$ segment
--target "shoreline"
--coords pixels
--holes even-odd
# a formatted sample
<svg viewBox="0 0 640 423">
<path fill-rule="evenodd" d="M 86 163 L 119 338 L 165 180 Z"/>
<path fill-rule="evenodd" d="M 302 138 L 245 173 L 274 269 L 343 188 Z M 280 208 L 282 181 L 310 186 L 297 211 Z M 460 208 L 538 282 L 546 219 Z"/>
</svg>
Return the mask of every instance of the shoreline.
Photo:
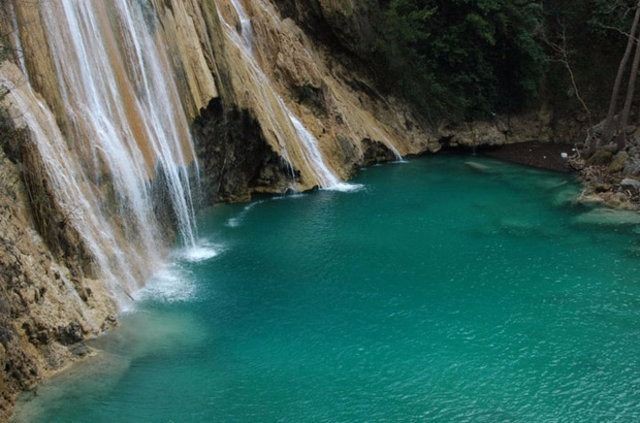
<svg viewBox="0 0 640 423">
<path fill-rule="evenodd" d="M 576 175 L 582 184 L 582 191 L 576 201 L 588 206 L 598 206 L 612 209 L 633 211 L 640 212 L 640 181 L 621 175 L 610 167 L 611 165 L 590 163 L 581 158 L 577 147 L 566 143 L 545 143 L 532 141 L 493 147 L 480 147 L 477 153 L 483 156 L 538 169 Z"/>
<path fill-rule="evenodd" d="M 564 143 L 552 143 L 532 141 L 525 142 L 493 147 L 482 147 L 476 152 L 480 155 L 508 162 L 522 165 L 534 168 L 565 173 L 573 173 L 576 171 L 571 166 L 569 158 L 577 152 L 573 145 Z"/>
</svg>

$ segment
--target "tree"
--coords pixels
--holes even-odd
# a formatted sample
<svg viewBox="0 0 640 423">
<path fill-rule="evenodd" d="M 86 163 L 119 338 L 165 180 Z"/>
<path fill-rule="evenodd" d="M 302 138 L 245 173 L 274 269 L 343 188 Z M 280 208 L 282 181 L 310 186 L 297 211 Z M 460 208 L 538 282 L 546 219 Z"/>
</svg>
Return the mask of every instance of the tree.
<svg viewBox="0 0 640 423">
<path fill-rule="evenodd" d="M 457 0 L 391 0 L 383 6 L 382 22 L 377 25 L 380 30 L 379 51 L 387 68 L 381 71 L 387 78 L 387 85 L 393 85 L 433 115 L 451 118 L 486 118 L 500 112 L 519 111 L 536 98 L 544 71 L 545 51 L 535 37 L 542 24 L 542 0 L 487 0 L 479 1 Z"/>
<path fill-rule="evenodd" d="M 618 126 L 620 132 L 617 138 L 618 149 L 623 149 L 626 144 L 626 130 L 628 123 L 631 108 L 635 92 L 635 87 L 640 65 L 640 42 L 636 42 L 636 48 L 629 78 L 625 102 L 621 118 Z M 635 34 L 631 34 L 629 38 L 635 38 Z"/>
<path fill-rule="evenodd" d="M 632 52 L 634 43 L 636 42 L 638 24 L 640 20 L 640 1 L 638 1 L 631 29 L 629 33 L 626 48 L 617 72 L 612 94 L 607 115 L 605 121 L 602 139 L 606 141 L 611 139 L 614 127 L 614 119 L 621 87 L 627 64 Z"/>
</svg>

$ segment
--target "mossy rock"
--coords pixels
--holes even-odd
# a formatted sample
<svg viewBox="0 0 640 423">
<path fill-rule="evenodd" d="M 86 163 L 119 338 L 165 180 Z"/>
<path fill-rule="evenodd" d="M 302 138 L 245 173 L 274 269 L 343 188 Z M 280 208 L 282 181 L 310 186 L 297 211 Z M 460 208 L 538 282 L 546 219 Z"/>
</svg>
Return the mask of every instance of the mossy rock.
<svg viewBox="0 0 640 423">
<path fill-rule="evenodd" d="M 613 153 L 606 149 L 602 148 L 595 151 L 593 155 L 589 158 L 588 162 L 593 165 L 605 165 L 611 162 L 613 158 Z"/>
<path fill-rule="evenodd" d="M 608 167 L 608 171 L 612 173 L 616 173 L 620 172 L 624 170 L 629 157 L 628 153 L 625 151 L 619 151 L 613 158 L 611 162 Z"/>
</svg>

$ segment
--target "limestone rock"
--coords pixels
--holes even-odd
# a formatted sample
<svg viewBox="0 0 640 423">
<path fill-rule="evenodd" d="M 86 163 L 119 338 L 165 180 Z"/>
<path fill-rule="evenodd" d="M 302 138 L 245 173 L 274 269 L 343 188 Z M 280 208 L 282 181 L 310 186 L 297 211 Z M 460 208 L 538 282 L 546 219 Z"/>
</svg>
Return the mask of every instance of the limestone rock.
<svg viewBox="0 0 640 423">
<path fill-rule="evenodd" d="M 82 337 L 92 337 L 102 333 L 101 322 L 109 315 L 116 314 L 115 303 L 102 282 L 89 278 L 91 272 L 87 272 L 88 263 L 81 244 L 73 234 L 73 229 L 60 224 L 61 214 L 54 201 L 48 200 L 47 181 L 40 172 L 42 165 L 29 147 L 29 140 L 24 131 L 17 129 L 9 122 L 3 122 L 2 134 L 4 139 L 14 138 L 7 143 L 0 143 L 0 232 L 0 341 L 0 420 L 8 416 L 12 402 L 18 392 L 33 386 L 41 378 L 55 373 L 76 357 L 57 336 L 59 327 L 68 328 L 71 321 L 82 327 Z M 3 78 L 13 79 L 21 72 L 13 65 L 4 63 L 0 68 Z M 65 340 L 77 339 L 78 331 L 66 330 Z M 92 292 L 85 303 L 80 297 L 80 292 Z M 12 152 L 11 160 L 3 151 L 7 148 Z"/>
<path fill-rule="evenodd" d="M 636 225 L 640 224 L 640 214 L 634 211 L 610 209 L 611 208 L 599 208 L 582 214 L 575 219 L 576 223 L 610 226 L 627 225 Z"/>
<path fill-rule="evenodd" d="M 636 190 L 640 190 L 640 181 L 636 179 L 629 178 L 625 178 L 621 181 L 620 185 L 625 188 L 631 188 Z"/>
<path fill-rule="evenodd" d="M 630 157 L 627 161 L 624 169 L 623 172 L 625 175 L 636 176 L 640 175 L 640 158 L 636 158 L 640 156 L 636 156 L 636 157 Z"/>
</svg>

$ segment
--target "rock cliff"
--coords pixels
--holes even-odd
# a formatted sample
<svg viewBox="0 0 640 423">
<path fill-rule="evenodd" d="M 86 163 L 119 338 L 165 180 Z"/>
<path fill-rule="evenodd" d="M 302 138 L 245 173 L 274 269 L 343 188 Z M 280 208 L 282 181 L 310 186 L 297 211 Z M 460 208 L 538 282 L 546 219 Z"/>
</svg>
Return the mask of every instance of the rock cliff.
<svg viewBox="0 0 640 423">
<path fill-rule="evenodd" d="M 8 417 L 13 400 L 20 391 L 33 388 L 40 379 L 61 370 L 70 363 L 91 352 L 80 341 L 98 335 L 115 324 L 117 310 L 102 281 L 95 278 L 91 263 L 84 251 L 75 229 L 67 224 L 64 213 L 58 207 L 49 191 L 47 179 L 43 176 L 41 160 L 24 130 L 14 128 L 7 113 L 17 113 L 5 106 L 3 114 L 0 156 L 0 400 L 0 421 Z M 18 69 L 10 65 L 3 65 L 2 74 L 19 73 Z"/>
</svg>

